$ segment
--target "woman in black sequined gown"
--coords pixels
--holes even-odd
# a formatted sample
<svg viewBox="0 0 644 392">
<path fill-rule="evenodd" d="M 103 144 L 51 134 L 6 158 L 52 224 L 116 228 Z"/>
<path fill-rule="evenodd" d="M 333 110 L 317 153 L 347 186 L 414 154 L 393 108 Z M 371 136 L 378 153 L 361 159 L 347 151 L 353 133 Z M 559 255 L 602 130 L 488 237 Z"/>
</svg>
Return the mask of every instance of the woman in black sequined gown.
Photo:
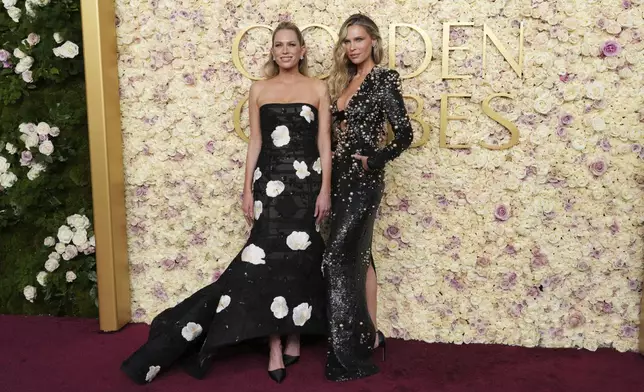
<svg viewBox="0 0 644 392">
<path fill-rule="evenodd" d="M 249 339 L 268 336 L 270 341 L 269 374 L 274 381 L 281 382 L 286 375 L 285 364 L 294 363 L 299 357 L 299 334 L 326 335 L 325 289 L 320 264 L 325 246 L 317 228 L 330 211 L 330 115 L 328 94 L 325 83 L 305 76 L 307 68 L 303 38 L 300 31 L 291 23 L 281 23 L 273 34 L 272 58 L 264 69 L 269 79 L 254 84 L 251 88 L 249 107 L 251 133 L 248 151 L 243 207 L 246 217 L 253 226 L 246 244 L 218 280 L 156 316 L 152 322 L 147 342 L 122 363 L 121 369 L 134 381 L 141 384 L 152 381 L 156 375 L 176 362 L 182 362 L 188 373 L 198 378 L 204 377 L 216 349 Z M 288 335 L 286 350 L 282 351 L 280 336 Z"/>
<path fill-rule="evenodd" d="M 331 235 L 328 241 L 323 263 L 327 285 L 327 305 L 330 330 L 330 344 L 326 367 L 327 380 L 344 381 L 365 377 L 377 373 L 378 368 L 371 359 L 372 350 L 380 344 L 384 344 L 384 336 L 376 332 L 375 308 L 376 302 L 375 268 L 371 251 L 374 222 L 384 188 L 384 165 L 400 155 L 412 143 L 413 133 L 401 92 L 400 77 L 396 71 L 378 67 L 383 55 L 380 35 L 374 21 L 360 14 L 349 17 L 341 28 L 335 49 L 334 66 L 329 82 L 333 102 L 332 107 L 334 136 Z M 386 139 L 385 120 L 391 124 L 395 136 L 391 142 L 382 147 Z"/>
</svg>

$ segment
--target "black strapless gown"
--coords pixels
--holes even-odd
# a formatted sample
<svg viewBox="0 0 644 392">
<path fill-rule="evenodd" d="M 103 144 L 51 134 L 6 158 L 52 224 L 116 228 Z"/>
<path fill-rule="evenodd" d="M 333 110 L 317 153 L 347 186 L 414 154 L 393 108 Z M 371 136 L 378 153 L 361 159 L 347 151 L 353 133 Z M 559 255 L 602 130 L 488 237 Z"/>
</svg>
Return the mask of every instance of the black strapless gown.
<svg viewBox="0 0 644 392">
<path fill-rule="evenodd" d="M 174 362 L 191 363 L 203 370 L 216 349 L 250 339 L 272 335 L 303 334 L 326 335 L 325 287 L 321 270 L 321 263 L 324 245 L 315 223 L 314 213 L 316 201 L 321 185 L 321 170 L 316 138 L 318 129 L 317 108 L 306 104 L 290 103 L 286 104 L 266 104 L 260 107 L 262 146 L 254 176 L 255 222 L 246 244 L 217 281 L 201 289 L 175 306 L 160 313 L 152 321 L 148 341 L 123 362 L 121 369 L 134 381 L 141 384 L 152 381 L 158 373 L 167 370 Z"/>
</svg>

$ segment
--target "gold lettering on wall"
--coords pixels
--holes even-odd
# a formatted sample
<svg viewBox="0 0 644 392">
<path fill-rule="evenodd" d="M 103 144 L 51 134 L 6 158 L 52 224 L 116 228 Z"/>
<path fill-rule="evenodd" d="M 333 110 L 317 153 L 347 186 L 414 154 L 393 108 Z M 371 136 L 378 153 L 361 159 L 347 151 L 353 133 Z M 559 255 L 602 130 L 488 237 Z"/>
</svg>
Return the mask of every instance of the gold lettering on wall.
<svg viewBox="0 0 644 392">
<path fill-rule="evenodd" d="M 391 23 L 389 27 L 388 40 L 389 68 L 395 69 L 396 65 L 396 29 L 405 27 L 414 30 L 421 36 L 425 49 L 425 55 L 419 67 L 415 70 L 400 77 L 406 79 L 416 77 L 426 71 L 431 63 L 433 50 L 431 39 L 425 31 L 416 25 L 404 23 Z M 519 35 L 519 48 L 518 59 L 515 60 L 491 28 L 483 23 L 483 46 L 482 50 L 483 76 L 486 69 L 486 49 L 489 39 L 520 78 L 522 77 L 524 42 L 524 25 L 521 21 Z M 500 93 L 488 96 L 482 103 L 482 109 L 485 114 L 510 132 L 510 140 L 504 145 L 493 145 L 483 142 L 479 142 L 482 147 L 491 150 L 502 150 L 509 149 L 519 143 L 519 131 L 517 127 L 499 113 L 493 110 L 489 104 L 492 99 L 500 97 L 514 99 L 510 94 Z M 461 149 L 466 149 L 471 147 L 465 144 L 453 145 L 447 143 L 447 129 L 449 121 L 460 120 L 465 120 L 466 116 L 448 115 L 448 102 L 450 98 L 469 98 L 472 94 L 450 93 L 441 95 L 439 144 L 440 148 Z M 472 75 L 451 75 L 449 71 L 449 52 L 457 50 L 470 50 L 468 46 L 454 47 L 449 46 L 451 28 L 455 26 L 473 26 L 472 22 L 447 22 L 443 24 L 442 41 L 441 79 L 463 79 L 472 78 Z M 252 75 L 242 64 L 240 56 L 240 47 L 243 37 L 254 29 L 266 29 L 273 33 L 273 27 L 266 25 L 256 24 L 244 28 L 236 35 L 233 42 L 232 55 L 233 64 L 242 75 L 251 80 L 261 80 L 262 77 Z M 423 108 L 424 104 L 423 98 L 417 95 L 404 95 L 404 98 L 413 99 L 416 103 L 416 110 L 409 115 L 410 119 L 420 124 L 422 131 L 420 139 L 412 143 L 411 147 L 421 147 L 428 143 L 431 130 L 431 125 L 422 119 Z M 237 103 L 233 115 L 234 132 L 243 140 L 248 142 L 248 138 L 241 126 L 241 119 L 242 109 L 249 99 L 247 95 Z M 330 27 L 320 24 L 314 23 L 302 27 L 301 32 L 317 27 L 327 32 L 335 43 L 339 37 Z M 388 123 L 387 130 L 389 141 L 394 136 Z M 317 77 L 324 80 L 330 75 L 326 73 Z"/>
<path fill-rule="evenodd" d="M 465 46 L 459 47 L 449 47 L 450 27 L 453 26 L 473 26 L 473 23 L 450 22 L 443 24 L 442 49 L 442 66 L 441 77 L 444 79 L 464 79 L 471 78 L 471 75 L 449 75 L 449 50 L 469 50 L 469 48 Z"/>
<path fill-rule="evenodd" d="M 241 112 L 245 103 L 250 99 L 247 95 L 236 105 L 233 116 L 234 129 L 236 133 L 240 138 L 246 142 L 249 142 L 249 138 L 244 132 L 241 126 Z"/>
<path fill-rule="evenodd" d="M 405 23 L 392 23 L 389 27 L 389 46 L 388 50 L 389 54 L 389 68 L 394 69 L 396 66 L 395 62 L 396 58 L 395 52 L 396 44 L 396 29 L 399 27 L 407 27 L 419 33 L 422 38 L 425 48 L 425 56 L 421 64 L 417 70 L 405 75 L 401 75 L 401 79 L 412 78 L 417 76 L 427 69 L 432 59 L 432 45 L 430 37 L 425 31 L 414 25 Z"/>
<path fill-rule="evenodd" d="M 448 113 L 448 98 L 466 98 L 471 97 L 471 94 L 442 94 L 441 98 L 440 117 L 439 145 L 441 148 L 460 149 L 468 149 L 471 147 L 468 145 L 451 145 L 447 143 L 446 130 L 447 132 L 448 121 L 455 120 L 463 120 L 468 117 L 457 115 L 459 116 L 450 116 Z"/>
<path fill-rule="evenodd" d="M 494 150 L 506 150 L 518 144 L 519 140 L 519 130 L 515 125 L 495 111 L 490 106 L 490 101 L 497 97 L 503 97 L 513 99 L 514 97 L 509 94 L 500 93 L 498 94 L 493 94 L 484 99 L 482 105 L 482 109 L 485 114 L 495 121 L 503 126 L 510 131 L 511 135 L 510 141 L 503 145 L 492 145 L 482 142 L 481 146 L 487 149 Z"/>
<path fill-rule="evenodd" d="M 489 37 L 492 42 L 496 47 L 515 72 L 521 79 L 522 76 L 523 60 L 524 38 L 524 25 L 522 21 L 520 24 L 519 49 L 519 53 L 518 62 L 514 60 L 506 48 L 497 37 L 493 31 L 485 23 L 484 26 L 482 55 L 483 69 L 483 75 L 485 77 L 487 37 Z"/>
<path fill-rule="evenodd" d="M 264 25 L 251 25 L 241 30 L 236 36 L 233 42 L 232 57 L 233 63 L 236 69 L 246 77 L 252 80 L 261 80 L 261 77 L 256 77 L 250 74 L 244 67 L 241 62 L 239 53 L 240 45 L 242 39 L 246 33 L 253 29 L 262 28 L 268 29 L 271 33 L 274 29 L 270 26 Z"/>
</svg>

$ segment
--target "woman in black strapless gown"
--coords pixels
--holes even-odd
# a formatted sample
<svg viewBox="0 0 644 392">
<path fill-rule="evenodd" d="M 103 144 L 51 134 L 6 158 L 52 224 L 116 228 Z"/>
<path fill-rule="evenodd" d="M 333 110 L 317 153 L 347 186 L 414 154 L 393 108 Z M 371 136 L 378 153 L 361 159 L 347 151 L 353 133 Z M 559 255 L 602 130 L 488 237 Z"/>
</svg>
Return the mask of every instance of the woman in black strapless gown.
<svg viewBox="0 0 644 392">
<path fill-rule="evenodd" d="M 376 292 L 375 267 L 371 251 L 373 227 L 384 189 L 384 165 L 400 155 L 412 142 L 413 132 L 403 99 L 399 76 L 396 71 L 378 67 L 383 54 L 380 35 L 374 21 L 359 13 L 348 18 L 341 28 L 335 50 L 335 64 L 329 81 L 332 99 L 334 141 L 333 156 L 332 215 L 331 232 L 323 262 L 327 284 L 327 302 L 330 331 L 330 344 L 326 367 L 326 378 L 333 381 L 345 381 L 364 377 L 377 373 L 379 369 L 370 358 L 375 347 L 384 345 L 384 336 L 376 329 Z M 385 121 L 392 125 L 394 139 L 382 148 L 386 138 Z"/>
<path fill-rule="evenodd" d="M 250 108 L 251 133 L 247 161 L 244 212 L 253 226 L 246 244 L 217 281 L 203 288 L 173 307 L 157 315 L 152 322 L 147 342 L 122 363 L 121 369 L 134 381 L 141 384 L 152 381 L 160 371 L 166 371 L 174 362 L 182 362 L 184 369 L 197 378 L 203 377 L 217 348 L 260 337 L 270 337 L 271 359 L 269 363 L 269 376 L 280 383 L 286 375 L 285 366 L 299 359 L 299 334 L 326 335 L 325 291 L 320 262 L 325 246 L 317 228 L 330 209 L 330 117 L 327 91 L 323 83 L 306 77 L 306 62 L 302 36 L 296 26 L 285 22 L 276 28 L 273 38 L 272 58 L 267 65 L 269 80 L 256 83 L 251 89 Z M 296 342 L 294 348 L 298 355 L 282 355 L 280 337 L 285 335 Z M 321 115 L 316 106 L 325 111 Z"/>
</svg>

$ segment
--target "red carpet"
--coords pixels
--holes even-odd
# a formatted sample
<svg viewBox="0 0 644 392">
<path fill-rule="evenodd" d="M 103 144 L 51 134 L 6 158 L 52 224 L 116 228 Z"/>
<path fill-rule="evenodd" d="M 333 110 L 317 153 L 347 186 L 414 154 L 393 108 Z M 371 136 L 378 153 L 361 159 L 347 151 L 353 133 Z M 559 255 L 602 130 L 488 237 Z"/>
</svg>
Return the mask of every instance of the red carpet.
<svg viewBox="0 0 644 392">
<path fill-rule="evenodd" d="M 0 392 L 59 392 L 146 391 L 179 392 L 253 391 L 312 392 L 354 391 L 359 392 L 402 392 L 415 391 L 476 392 L 499 391 L 505 392 L 612 391 L 644 391 L 644 360 L 636 353 L 621 353 L 608 349 L 592 352 L 570 349 L 536 349 L 502 346 L 430 344 L 412 341 L 389 340 L 387 361 L 381 365 L 381 374 L 367 379 L 338 384 L 325 381 L 323 377 L 324 347 L 320 345 L 305 347 L 301 362 L 288 369 L 288 377 L 281 386 L 272 382 L 266 374 L 266 358 L 259 353 L 248 352 L 217 362 L 205 380 L 194 380 L 177 369 L 161 375 L 151 384 L 144 386 L 134 385 L 119 369 L 120 362 L 144 341 L 147 331 L 146 325 L 132 325 L 119 332 L 108 334 L 99 333 L 97 320 L 41 317 L 0 316 Z"/>
</svg>

